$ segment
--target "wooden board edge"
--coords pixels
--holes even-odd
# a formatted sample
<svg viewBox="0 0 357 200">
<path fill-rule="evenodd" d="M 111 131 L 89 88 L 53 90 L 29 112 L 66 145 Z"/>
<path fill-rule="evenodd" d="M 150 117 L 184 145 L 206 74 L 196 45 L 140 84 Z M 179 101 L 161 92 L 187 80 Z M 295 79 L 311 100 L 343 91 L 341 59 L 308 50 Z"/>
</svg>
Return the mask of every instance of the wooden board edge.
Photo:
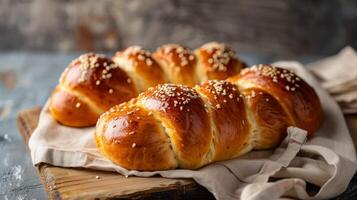
<svg viewBox="0 0 357 200">
<path fill-rule="evenodd" d="M 29 112 L 33 112 L 36 110 L 38 110 L 42 108 L 40 107 L 33 107 L 19 112 L 16 117 L 16 124 L 19 131 L 29 152 L 30 152 L 29 146 L 28 145 L 29 139 L 33 130 L 34 129 L 28 125 L 31 123 L 29 123 L 27 118 L 26 117 Z M 47 164 L 41 164 L 37 166 L 34 166 L 35 170 L 39 177 L 41 182 L 45 189 L 47 196 L 47 198 L 51 200 L 53 199 L 51 193 L 52 193 L 46 181 L 46 179 L 43 173 L 42 174 L 42 169 L 44 166 L 45 168 Z"/>
</svg>

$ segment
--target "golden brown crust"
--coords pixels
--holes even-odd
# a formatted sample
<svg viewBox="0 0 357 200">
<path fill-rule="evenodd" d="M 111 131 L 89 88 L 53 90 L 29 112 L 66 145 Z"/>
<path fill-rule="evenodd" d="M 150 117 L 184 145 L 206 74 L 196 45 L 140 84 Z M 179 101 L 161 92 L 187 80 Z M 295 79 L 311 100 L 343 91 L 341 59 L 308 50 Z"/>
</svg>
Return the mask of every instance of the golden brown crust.
<svg viewBox="0 0 357 200">
<path fill-rule="evenodd" d="M 129 102 L 113 107 L 106 114 L 102 115 L 98 122 L 95 133 L 95 141 L 101 152 L 114 162 L 128 169 L 137 169 L 150 171 L 158 169 L 172 169 L 177 167 L 177 163 L 166 134 L 163 129 L 153 116 L 154 115 L 139 107 L 134 106 L 133 102 Z"/>
<path fill-rule="evenodd" d="M 65 125 L 76 127 L 83 127 L 90 126 L 96 123 L 98 117 L 100 113 L 96 112 L 88 106 L 86 102 L 82 101 L 81 99 L 65 90 L 57 86 L 53 93 L 50 104 L 50 111 L 54 118 L 60 122 Z"/>
<path fill-rule="evenodd" d="M 138 95 L 137 92 L 130 78 L 111 60 L 101 55 L 97 55 L 92 53 L 88 53 L 81 56 L 70 64 L 61 76 L 58 87 L 75 97 L 81 101 L 85 101 L 93 112 L 93 113 L 97 113 L 97 117 L 106 110 L 115 105 L 128 100 Z M 68 112 L 62 111 L 63 106 L 58 103 L 56 104 L 50 103 L 50 110 L 57 121 L 69 126 L 79 126 L 75 123 L 71 124 L 71 121 L 67 117 Z M 61 92 L 57 94 L 60 90 L 55 90 L 51 97 L 51 102 L 66 102 L 60 98 L 66 99 L 67 97 L 66 93 Z M 95 125 L 95 122 L 91 123 L 90 124 L 86 118 L 82 118 L 75 121 L 82 120 L 86 126 Z M 72 110 L 74 116 L 78 115 L 82 112 L 81 108 L 76 108 Z"/>
<path fill-rule="evenodd" d="M 222 80 L 227 78 L 240 72 L 240 70 L 246 67 L 246 64 L 235 56 L 235 52 L 229 47 L 226 44 L 214 42 L 209 42 L 211 43 L 207 43 L 196 50 L 195 49 L 195 54 L 198 60 L 196 72 L 199 77 L 200 82 L 208 80 Z"/>
<path fill-rule="evenodd" d="M 193 53 L 187 48 L 181 45 L 175 44 L 167 44 L 158 48 L 153 54 L 154 59 L 160 64 L 165 73 L 167 78 L 170 83 L 183 84 L 190 86 L 192 86 L 198 83 L 195 72 L 196 59 Z"/>
<path fill-rule="evenodd" d="M 138 104 L 144 108 L 149 110 L 156 114 L 165 128 L 166 133 L 170 138 L 173 149 L 178 159 L 179 167 L 192 169 L 202 166 L 206 154 L 208 153 L 212 137 L 208 118 L 204 107 L 204 103 L 196 91 L 191 88 L 182 85 L 164 84 L 165 85 L 160 85 L 140 95 L 138 99 Z"/>
<path fill-rule="evenodd" d="M 207 102 L 207 109 L 212 119 L 213 124 L 215 125 L 214 136 L 214 145 L 213 149 L 215 150 L 214 156 L 212 160 L 216 161 L 229 159 L 230 158 L 237 157 L 245 148 L 249 148 L 248 143 L 250 132 L 250 127 L 245 109 L 245 105 L 241 95 L 236 86 L 226 81 L 220 81 L 212 80 L 203 83 L 196 87 L 195 88 L 204 98 Z"/>
<path fill-rule="evenodd" d="M 128 75 L 133 79 L 135 83 L 138 88 L 139 92 L 143 92 L 148 88 L 167 82 L 163 71 L 157 62 L 151 57 L 151 53 L 139 46 L 131 46 L 122 51 L 118 51 L 113 58 L 114 62 L 118 64 L 120 68 L 127 72 Z"/>
<path fill-rule="evenodd" d="M 252 125 L 252 131 L 254 134 L 252 135 L 251 142 L 254 149 L 264 149 L 271 148 L 277 146 L 286 135 L 286 131 L 289 126 L 295 126 L 295 124 L 276 99 L 268 93 L 260 89 L 254 88 L 247 89 L 243 89 L 242 92 L 245 101 L 247 105 L 247 110 L 252 116 L 250 122 Z"/>
<path fill-rule="evenodd" d="M 277 99 L 289 117 L 297 127 L 307 130 L 310 137 L 319 127 L 322 120 L 322 108 L 318 97 L 313 88 L 309 86 L 306 82 L 289 70 L 267 65 L 258 65 L 245 69 L 239 74 L 229 79 L 233 83 L 238 85 L 240 89 L 258 88 L 268 93 Z"/>
</svg>

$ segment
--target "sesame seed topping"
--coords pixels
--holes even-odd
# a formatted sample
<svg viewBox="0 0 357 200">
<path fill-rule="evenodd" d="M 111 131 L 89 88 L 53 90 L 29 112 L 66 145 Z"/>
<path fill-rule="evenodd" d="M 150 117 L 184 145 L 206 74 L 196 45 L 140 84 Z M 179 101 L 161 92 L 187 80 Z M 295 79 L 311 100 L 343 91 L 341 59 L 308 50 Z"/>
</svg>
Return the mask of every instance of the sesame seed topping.
<svg viewBox="0 0 357 200">
<path fill-rule="evenodd" d="M 200 48 L 210 54 L 210 56 L 207 61 L 209 65 L 210 64 L 212 68 L 209 69 L 212 71 L 227 71 L 228 64 L 229 64 L 231 60 L 236 59 L 234 51 L 229 47 L 222 43 L 213 42 L 205 44 Z"/>
<path fill-rule="evenodd" d="M 100 83 L 100 80 L 97 80 L 96 83 L 96 85 L 100 85 L 101 81 Z"/>
<path fill-rule="evenodd" d="M 132 148 L 135 148 L 136 147 L 136 143 L 132 143 Z"/>
<path fill-rule="evenodd" d="M 78 80 L 80 83 L 85 81 L 86 77 L 90 70 L 93 70 L 97 68 L 102 69 L 102 79 L 109 79 L 112 75 L 108 72 L 112 69 L 118 68 L 118 66 L 113 62 L 109 59 L 107 58 L 103 55 L 91 53 L 87 53 L 80 56 L 76 59 L 71 62 L 70 66 L 72 66 L 76 65 L 80 68 L 81 74 Z M 98 85 L 97 83 L 96 81 L 96 85 Z"/>
<path fill-rule="evenodd" d="M 250 68 L 243 69 L 241 73 L 243 76 L 245 73 L 252 72 L 257 72 L 258 74 L 259 75 L 269 77 L 275 83 L 283 83 L 284 85 L 285 90 L 290 91 L 296 91 L 296 88 L 300 87 L 297 84 L 301 79 L 297 76 L 291 71 L 286 69 L 278 68 L 274 66 L 259 64 L 260 65 L 255 65 Z"/>
<path fill-rule="evenodd" d="M 132 82 L 130 78 L 128 78 L 127 81 L 127 83 L 131 83 Z"/>
<path fill-rule="evenodd" d="M 134 45 L 136 46 L 131 46 L 127 48 L 122 52 L 117 52 L 117 54 L 115 55 L 114 60 L 116 60 L 115 56 L 118 60 L 120 56 L 130 60 L 134 66 L 138 66 L 140 62 L 144 62 L 146 65 L 147 66 L 152 66 L 154 63 L 153 59 L 152 61 L 151 53 L 140 46 Z"/>
<path fill-rule="evenodd" d="M 240 101 L 240 97 L 238 97 L 239 94 L 242 98 L 242 96 L 236 88 L 236 87 L 237 86 L 233 85 L 227 81 L 223 80 L 209 80 L 207 81 L 202 83 L 201 82 L 200 87 L 206 88 L 204 89 L 207 90 L 217 102 L 215 103 L 221 102 L 226 103 L 230 101 L 232 99 L 237 100 L 238 103 Z"/>
<path fill-rule="evenodd" d="M 169 102 L 173 103 L 173 107 L 177 107 L 181 110 L 187 109 L 185 107 L 194 99 L 200 98 L 197 92 L 193 89 L 189 87 L 183 85 L 175 84 L 164 84 L 158 86 L 153 90 L 152 91 L 152 97 L 157 98 L 162 102 L 161 105 L 161 109 L 166 112 L 166 109 L 170 108 L 169 107 Z"/>
<path fill-rule="evenodd" d="M 176 67 L 179 67 L 177 68 L 188 66 L 191 61 L 194 61 L 194 57 L 195 58 L 192 52 L 187 48 L 183 46 L 176 44 L 166 44 L 158 49 L 157 51 L 158 51 L 169 56 L 172 61 L 176 58 L 174 57 L 178 57 L 179 59 L 178 63 L 175 63 Z"/>
<path fill-rule="evenodd" d="M 114 92 L 113 89 L 109 89 L 109 93 L 112 94 Z"/>
<path fill-rule="evenodd" d="M 99 176 L 95 176 L 96 179 L 100 179 L 100 177 Z"/>
<path fill-rule="evenodd" d="M 78 101 L 75 106 L 77 108 L 79 108 L 81 105 L 80 101 L 79 103 Z"/>
</svg>

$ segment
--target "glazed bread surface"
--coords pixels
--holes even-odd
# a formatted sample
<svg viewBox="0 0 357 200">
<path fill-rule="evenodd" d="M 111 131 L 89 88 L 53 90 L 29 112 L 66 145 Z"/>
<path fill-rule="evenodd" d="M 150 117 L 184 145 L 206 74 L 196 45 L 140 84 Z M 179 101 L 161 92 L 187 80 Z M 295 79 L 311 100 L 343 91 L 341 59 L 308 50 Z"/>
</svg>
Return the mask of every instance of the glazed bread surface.
<svg viewBox="0 0 357 200">
<path fill-rule="evenodd" d="M 150 171 L 172 169 L 176 168 L 195 169 L 213 162 L 235 158 L 254 149 L 264 149 L 276 147 L 285 136 L 287 127 L 294 126 L 307 130 L 310 137 L 318 128 L 322 119 L 322 108 L 318 97 L 313 88 L 291 71 L 266 65 L 258 65 L 251 68 L 244 69 L 241 73 L 226 80 L 208 80 L 194 87 L 177 84 L 162 84 L 149 89 L 130 101 L 113 107 L 99 118 L 95 131 L 95 138 L 96 144 L 101 153 L 115 163 L 127 169 Z"/>
<path fill-rule="evenodd" d="M 50 104 L 49 108 L 52 115 L 55 119 L 65 125 L 76 127 L 82 127 L 94 125 L 100 115 L 111 107 L 125 101 L 127 101 L 136 96 L 138 92 L 131 79 L 131 78 L 110 59 L 98 54 L 89 53 L 81 56 L 70 64 L 62 74 L 60 78 L 59 83 L 53 92 L 50 100 Z"/>
</svg>

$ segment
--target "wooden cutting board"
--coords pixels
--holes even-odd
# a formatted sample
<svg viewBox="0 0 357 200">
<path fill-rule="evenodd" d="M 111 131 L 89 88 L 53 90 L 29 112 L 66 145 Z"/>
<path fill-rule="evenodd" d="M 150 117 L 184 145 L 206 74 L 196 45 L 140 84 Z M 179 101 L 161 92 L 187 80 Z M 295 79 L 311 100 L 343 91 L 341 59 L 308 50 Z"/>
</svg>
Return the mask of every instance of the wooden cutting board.
<svg viewBox="0 0 357 200">
<path fill-rule="evenodd" d="M 42 164 L 36 167 L 38 173 L 48 195 L 48 199 L 169 199 L 173 200 L 178 199 L 214 199 L 213 195 L 204 188 L 196 183 L 191 179 L 170 179 L 159 177 L 141 178 L 143 177 L 130 177 L 126 178 L 118 173 L 98 171 L 81 168 L 67 168 L 57 167 L 46 164 Z M 17 119 L 17 125 L 26 145 L 33 131 L 37 127 L 40 111 L 40 107 L 25 110 L 19 113 Z"/>
</svg>

